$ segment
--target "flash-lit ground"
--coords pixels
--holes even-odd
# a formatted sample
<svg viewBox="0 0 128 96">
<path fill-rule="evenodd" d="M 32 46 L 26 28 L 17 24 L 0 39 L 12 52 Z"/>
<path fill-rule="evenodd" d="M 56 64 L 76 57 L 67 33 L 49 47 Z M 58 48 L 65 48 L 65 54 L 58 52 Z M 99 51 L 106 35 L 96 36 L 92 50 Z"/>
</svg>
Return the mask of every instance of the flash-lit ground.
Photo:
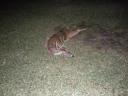
<svg viewBox="0 0 128 96">
<path fill-rule="evenodd" d="M 128 54 L 127 56 L 128 40 L 127 35 L 128 30 L 127 19 L 124 8 L 117 4 L 93 4 L 89 3 L 83 4 L 69 4 L 55 5 L 51 4 L 47 5 L 39 3 L 28 3 L 21 6 L 10 7 L 10 9 L 1 10 L 0 13 L 0 77 L 0 96 L 128 96 Z M 101 29 L 96 26 L 91 27 L 86 31 L 81 32 L 80 34 L 65 44 L 74 54 L 75 58 L 70 58 L 56 57 L 49 55 L 43 45 L 47 36 L 51 36 L 51 34 L 56 33 L 52 30 L 58 25 L 67 26 L 72 24 L 76 24 L 84 20 L 87 25 L 94 24 L 99 24 L 104 30 Z"/>
</svg>

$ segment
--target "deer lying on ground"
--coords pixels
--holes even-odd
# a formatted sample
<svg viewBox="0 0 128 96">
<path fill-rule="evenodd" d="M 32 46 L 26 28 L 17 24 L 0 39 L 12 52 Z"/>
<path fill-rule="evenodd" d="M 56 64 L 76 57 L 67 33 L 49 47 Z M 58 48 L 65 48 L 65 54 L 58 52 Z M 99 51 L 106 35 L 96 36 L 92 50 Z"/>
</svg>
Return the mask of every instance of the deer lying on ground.
<svg viewBox="0 0 128 96">
<path fill-rule="evenodd" d="M 74 56 L 69 50 L 68 51 L 66 47 L 64 47 L 64 42 L 68 41 L 70 39 L 75 36 L 82 31 L 87 30 L 86 26 L 85 26 L 81 24 L 80 25 L 73 27 L 70 28 L 69 26 L 69 28 L 65 27 L 60 29 L 57 33 L 53 34 L 51 37 L 47 38 L 46 42 L 45 43 L 45 48 L 47 48 L 48 52 L 53 55 L 59 55 L 65 57 L 74 57 Z"/>
</svg>

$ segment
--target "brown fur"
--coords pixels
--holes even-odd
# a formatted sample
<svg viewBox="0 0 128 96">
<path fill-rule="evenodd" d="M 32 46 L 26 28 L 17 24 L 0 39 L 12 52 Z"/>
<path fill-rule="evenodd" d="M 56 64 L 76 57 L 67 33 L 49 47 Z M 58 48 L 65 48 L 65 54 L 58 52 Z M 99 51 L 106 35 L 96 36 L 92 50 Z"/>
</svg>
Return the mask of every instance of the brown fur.
<svg viewBox="0 0 128 96">
<path fill-rule="evenodd" d="M 73 28 L 63 28 L 56 33 L 54 34 L 49 38 L 47 38 L 45 45 L 45 46 L 48 50 L 49 53 L 55 55 L 61 55 L 65 57 L 73 57 L 73 54 L 68 51 L 64 46 L 64 42 L 67 41 L 76 35 L 80 32 L 86 30 L 86 28 L 75 27 Z"/>
</svg>

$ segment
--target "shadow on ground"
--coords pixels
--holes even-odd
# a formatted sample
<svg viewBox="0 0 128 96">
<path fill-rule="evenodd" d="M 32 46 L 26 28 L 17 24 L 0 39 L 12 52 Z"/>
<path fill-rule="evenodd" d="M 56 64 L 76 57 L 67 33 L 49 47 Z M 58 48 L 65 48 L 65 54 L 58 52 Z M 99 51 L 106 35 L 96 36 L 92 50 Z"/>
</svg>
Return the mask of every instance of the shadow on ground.
<svg viewBox="0 0 128 96">
<path fill-rule="evenodd" d="M 91 32 L 86 33 L 85 37 L 84 38 L 84 42 L 85 44 L 89 44 L 91 46 L 100 50 L 101 49 L 105 49 L 105 50 L 109 49 L 113 49 L 126 55 L 127 52 L 128 54 L 128 29 L 120 29 L 122 28 L 118 29 L 120 28 L 113 30 L 109 30 L 105 29 L 98 25 L 97 27 L 96 25 L 96 28 L 91 27 L 93 28 L 89 31 Z"/>
</svg>

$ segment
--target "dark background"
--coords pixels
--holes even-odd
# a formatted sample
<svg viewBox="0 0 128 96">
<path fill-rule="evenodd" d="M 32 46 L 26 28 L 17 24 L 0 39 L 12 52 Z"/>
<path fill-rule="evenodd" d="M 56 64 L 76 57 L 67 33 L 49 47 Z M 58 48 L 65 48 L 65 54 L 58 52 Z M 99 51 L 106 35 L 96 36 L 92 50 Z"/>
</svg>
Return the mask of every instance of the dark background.
<svg viewBox="0 0 128 96">
<path fill-rule="evenodd" d="M 6 11 L 6 9 L 9 13 L 9 11 L 11 12 L 12 10 L 16 10 L 20 8 L 20 9 L 24 7 L 25 6 L 27 6 L 27 4 L 33 4 L 31 5 L 38 3 L 39 5 L 39 3 L 43 6 L 51 6 L 49 5 L 55 6 L 59 6 L 57 5 L 62 6 L 76 4 L 84 4 L 86 5 L 87 3 L 93 5 L 93 4 L 96 5 L 107 5 L 111 4 L 120 6 L 120 7 L 122 11 L 122 18 L 123 23 L 128 24 L 126 19 L 128 16 L 128 5 L 127 0 L 2 0 L 0 3 L 0 10 L 2 11 Z M 124 21 L 123 19 L 124 17 L 125 19 Z"/>
<path fill-rule="evenodd" d="M 127 7 L 127 0 L 2 0 L 0 4 L 0 7 L 4 8 L 8 8 L 12 7 L 16 6 L 15 7 L 19 5 L 23 6 L 24 5 L 28 3 L 34 2 L 36 2 L 34 3 L 39 2 L 43 4 L 65 4 L 80 3 L 87 3 L 87 2 L 95 4 L 109 4 L 114 3 L 119 4 L 125 7 Z"/>
</svg>

